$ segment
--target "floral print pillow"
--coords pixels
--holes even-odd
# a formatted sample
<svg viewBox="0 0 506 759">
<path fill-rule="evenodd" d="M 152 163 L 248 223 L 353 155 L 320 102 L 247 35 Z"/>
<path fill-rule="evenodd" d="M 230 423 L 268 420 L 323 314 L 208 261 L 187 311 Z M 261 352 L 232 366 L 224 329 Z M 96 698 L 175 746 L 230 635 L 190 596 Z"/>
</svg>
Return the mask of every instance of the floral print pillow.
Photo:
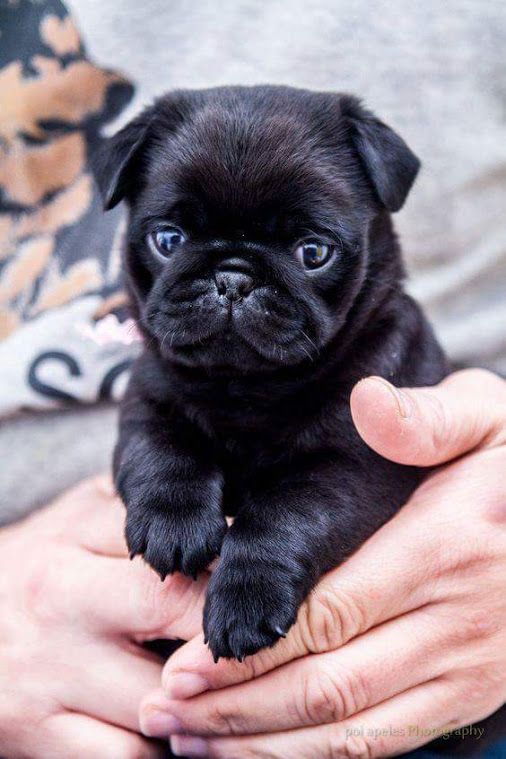
<svg viewBox="0 0 506 759">
<path fill-rule="evenodd" d="M 89 165 L 89 158 L 100 143 L 102 127 L 118 115 L 133 96 L 133 86 L 121 74 L 100 68 L 89 60 L 71 15 L 59 0 L 0 0 L 0 415 L 25 407 L 42 408 L 75 401 L 90 402 L 119 395 L 129 366 L 136 353 L 135 338 L 121 322 L 125 319 L 125 299 L 120 280 L 120 250 L 124 211 L 120 208 L 104 216 Z M 107 330 L 100 329 L 100 321 L 108 316 Z M 109 341 L 93 338 L 108 333 Z"/>
</svg>

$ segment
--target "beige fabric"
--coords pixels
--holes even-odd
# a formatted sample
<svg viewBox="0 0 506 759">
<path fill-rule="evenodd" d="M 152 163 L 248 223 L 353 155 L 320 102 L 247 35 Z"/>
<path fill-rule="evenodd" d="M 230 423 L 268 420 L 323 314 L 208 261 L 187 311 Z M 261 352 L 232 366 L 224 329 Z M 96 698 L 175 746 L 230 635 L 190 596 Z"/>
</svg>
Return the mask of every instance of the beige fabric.
<svg viewBox="0 0 506 759">
<path fill-rule="evenodd" d="M 89 157 L 102 141 L 101 126 L 115 118 L 132 95 L 133 87 L 120 73 L 105 69 L 88 59 L 74 21 L 59 0 L 22 0 L 2 5 L 0 12 L 0 419 L 23 408 L 54 408 L 73 401 L 88 402 L 116 398 L 126 379 L 126 372 L 137 351 L 125 327 L 120 335 L 118 315 L 124 320 L 125 311 L 121 309 L 121 282 L 120 249 L 124 229 L 122 208 L 104 216 L 101 200 L 89 166 Z M 106 345 L 96 334 L 114 319 L 119 326 Z"/>
</svg>

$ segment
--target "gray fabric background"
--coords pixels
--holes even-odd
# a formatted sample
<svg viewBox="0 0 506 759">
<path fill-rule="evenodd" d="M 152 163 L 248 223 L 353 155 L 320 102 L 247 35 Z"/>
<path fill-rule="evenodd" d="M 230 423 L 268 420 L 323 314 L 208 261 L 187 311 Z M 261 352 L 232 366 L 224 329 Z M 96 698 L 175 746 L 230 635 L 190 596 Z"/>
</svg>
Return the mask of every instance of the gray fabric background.
<svg viewBox="0 0 506 759">
<path fill-rule="evenodd" d="M 109 469 L 116 432 L 117 409 L 110 406 L 97 406 L 59 412 L 30 413 L 0 423 L 0 526 L 23 516 L 36 507 L 43 506 L 65 489 L 84 477 Z"/>
</svg>

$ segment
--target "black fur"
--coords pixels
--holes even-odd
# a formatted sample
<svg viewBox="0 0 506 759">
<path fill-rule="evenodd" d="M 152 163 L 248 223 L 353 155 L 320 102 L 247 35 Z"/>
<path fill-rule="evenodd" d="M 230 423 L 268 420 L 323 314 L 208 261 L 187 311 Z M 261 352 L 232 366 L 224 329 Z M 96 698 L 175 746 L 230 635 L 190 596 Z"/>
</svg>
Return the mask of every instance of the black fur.
<svg viewBox="0 0 506 759">
<path fill-rule="evenodd" d="M 349 398 L 353 385 L 365 375 L 380 375 L 401 386 L 431 385 L 448 373 L 445 358 L 418 306 L 402 291 L 403 267 L 389 212 L 400 209 L 420 167 L 417 159 L 398 135 L 368 112 L 351 96 L 265 86 L 174 92 L 163 97 L 108 142 L 97 174 L 107 208 L 125 197 L 131 209 L 124 263 L 132 302 L 146 347 L 135 367 L 121 411 L 121 430 L 115 456 L 115 481 L 127 508 L 126 536 L 132 555 L 141 554 L 162 576 L 178 570 L 195 577 L 220 552 L 221 559 L 210 580 L 204 616 L 205 633 L 214 656 L 240 658 L 272 644 L 293 625 L 299 605 L 323 573 L 341 562 L 400 508 L 423 477 L 422 471 L 388 462 L 369 449 L 358 436 L 350 417 Z M 318 239 L 336 246 L 335 260 L 320 270 L 306 272 L 294 253 L 300 240 Z M 182 229 L 188 237 L 166 260 L 154 253 L 146 237 L 163 222 Z M 235 301 L 222 294 L 225 287 L 236 288 Z M 225 514 L 236 516 L 232 527 L 227 529 Z"/>
</svg>

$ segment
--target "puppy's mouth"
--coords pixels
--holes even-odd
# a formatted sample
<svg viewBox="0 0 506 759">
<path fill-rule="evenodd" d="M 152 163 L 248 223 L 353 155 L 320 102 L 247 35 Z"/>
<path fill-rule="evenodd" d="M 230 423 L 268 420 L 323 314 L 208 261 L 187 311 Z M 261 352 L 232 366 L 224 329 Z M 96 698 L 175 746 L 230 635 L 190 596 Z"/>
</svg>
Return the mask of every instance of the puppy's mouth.
<svg viewBox="0 0 506 759">
<path fill-rule="evenodd" d="M 218 289 L 208 288 L 193 299 L 173 300 L 159 308 L 148 304 L 145 320 L 148 330 L 157 341 L 161 354 L 167 359 L 189 366 L 198 366 L 212 368 L 234 369 L 242 373 L 296 364 L 309 359 L 314 360 L 318 353 L 316 336 L 312 337 L 304 315 L 286 293 L 280 293 L 279 288 L 264 286 L 249 289 L 247 282 L 239 282 L 235 290 L 220 288 L 218 280 Z"/>
</svg>

